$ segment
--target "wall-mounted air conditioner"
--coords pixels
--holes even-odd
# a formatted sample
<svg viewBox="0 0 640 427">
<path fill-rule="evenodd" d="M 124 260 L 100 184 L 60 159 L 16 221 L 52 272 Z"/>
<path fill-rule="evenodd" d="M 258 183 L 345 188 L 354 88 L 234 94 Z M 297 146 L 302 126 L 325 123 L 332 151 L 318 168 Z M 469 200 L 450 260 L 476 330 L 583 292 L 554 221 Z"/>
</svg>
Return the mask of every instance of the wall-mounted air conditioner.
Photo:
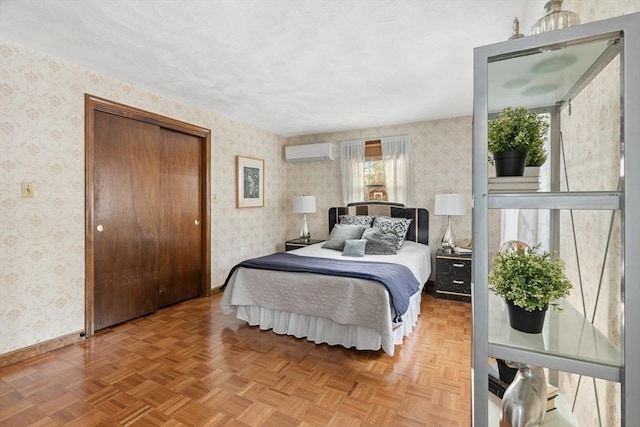
<svg viewBox="0 0 640 427">
<path fill-rule="evenodd" d="M 333 143 L 317 143 L 315 144 L 289 146 L 285 147 L 285 159 L 290 162 L 316 161 L 323 160 L 334 160 L 333 147 Z"/>
</svg>

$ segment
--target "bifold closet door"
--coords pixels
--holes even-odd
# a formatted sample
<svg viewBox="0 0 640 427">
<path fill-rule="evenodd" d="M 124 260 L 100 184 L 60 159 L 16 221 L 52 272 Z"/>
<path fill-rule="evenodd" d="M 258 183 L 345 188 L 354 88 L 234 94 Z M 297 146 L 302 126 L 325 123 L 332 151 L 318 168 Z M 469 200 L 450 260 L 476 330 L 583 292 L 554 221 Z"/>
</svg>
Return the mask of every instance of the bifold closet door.
<svg viewBox="0 0 640 427">
<path fill-rule="evenodd" d="M 161 128 L 159 137 L 160 163 L 160 239 L 161 243 L 160 254 L 159 305 L 161 307 L 198 296 L 200 292 L 202 280 L 202 197 L 202 164 L 203 142 L 202 138 L 172 130 Z"/>
<path fill-rule="evenodd" d="M 94 247 L 94 318 L 96 330 L 106 327 L 155 311 L 158 307 L 159 267 L 161 243 L 159 237 L 161 188 L 158 182 L 160 169 L 159 140 L 160 130 L 158 126 L 96 110 L 94 121 L 95 136 L 94 145 L 94 221 L 96 225 Z"/>
</svg>

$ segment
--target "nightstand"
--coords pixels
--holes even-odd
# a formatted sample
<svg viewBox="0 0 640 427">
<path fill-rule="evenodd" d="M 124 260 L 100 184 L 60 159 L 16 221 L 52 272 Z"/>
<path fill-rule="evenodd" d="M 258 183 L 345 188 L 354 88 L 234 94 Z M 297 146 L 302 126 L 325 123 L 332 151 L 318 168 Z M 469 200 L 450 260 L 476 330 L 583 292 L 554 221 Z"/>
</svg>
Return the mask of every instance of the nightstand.
<svg viewBox="0 0 640 427">
<path fill-rule="evenodd" d="M 323 242 L 325 240 L 311 239 L 305 241 L 300 238 L 296 238 L 298 239 L 294 239 L 286 241 L 285 246 L 285 251 L 289 251 L 292 250 L 311 245 L 317 243 Z"/>
<path fill-rule="evenodd" d="M 454 253 L 448 254 L 440 248 L 436 253 L 436 296 L 439 298 L 444 298 L 470 302 L 471 300 L 471 268 L 472 254 L 458 254 Z"/>
</svg>

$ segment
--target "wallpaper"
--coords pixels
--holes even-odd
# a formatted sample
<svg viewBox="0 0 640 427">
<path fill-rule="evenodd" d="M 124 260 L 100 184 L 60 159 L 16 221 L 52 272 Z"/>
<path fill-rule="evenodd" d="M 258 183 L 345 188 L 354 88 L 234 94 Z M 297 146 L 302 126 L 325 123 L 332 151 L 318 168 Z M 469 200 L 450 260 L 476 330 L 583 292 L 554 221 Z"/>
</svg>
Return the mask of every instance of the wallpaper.
<svg viewBox="0 0 640 427">
<path fill-rule="evenodd" d="M 594 316 L 594 323 L 602 333 L 610 338 L 616 345 L 620 345 L 621 331 L 620 268 L 621 262 L 619 246 L 621 242 L 620 215 L 611 211 L 574 211 L 572 216 L 569 211 L 563 211 L 560 218 L 561 240 L 560 254 L 566 263 L 568 277 L 575 286 L 569 299 L 578 310 L 585 310 L 587 319 Z M 566 169 L 566 179 L 562 183 L 563 188 L 574 190 L 610 190 L 618 188 L 620 157 L 620 63 L 617 57 L 571 103 L 571 115 L 566 107 L 561 117 L 563 138 L 567 162 Z M 589 426 L 605 425 L 610 426 L 620 425 L 620 384 L 569 374 L 560 374 L 560 385 L 569 403 L 575 402 L 574 413 L 580 425 Z M 563 4 L 563 9 L 575 11 L 584 23 L 640 11 L 640 0 L 590 2 L 566 0 Z M 610 250 L 606 250 L 610 232 Z"/>
<path fill-rule="evenodd" d="M 212 286 L 221 285 L 231 267 L 244 258 L 271 253 L 285 241 L 286 215 L 290 210 L 285 202 L 287 174 L 281 148 L 286 142 L 285 138 L 158 95 L 6 40 L 0 40 L 0 258 L 0 322 L 1 326 L 0 354 L 79 331 L 84 330 L 84 155 L 84 97 L 87 93 L 211 129 L 211 185 L 216 201 L 212 203 Z M 265 208 L 235 209 L 235 158 L 236 154 L 265 159 Z M 21 198 L 21 181 L 34 182 L 35 198 Z"/>
<path fill-rule="evenodd" d="M 429 212 L 429 240 L 431 248 L 438 248 L 446 226 L 446 217 L 433 216 L 435 195 L 439 193 L 460 193 L 466 195 L 469 205 L 471 204 L 471 116 L 446 119 L 331 133 L 319 134 L 289 138 L 288 145 L 308 144 L 323 142 L 330 142 L 334 144 L 335 160 L 310 163 L 289 164 L 288 169 L 288 179 L 292 194 L 316 195 L 318 214 L 307 214 L 307 220 L 312 236 L 324 237 L 328 236 L 328 217 L 326 213 L 329 207 L 343 205 L 341 192 L 340 169 L 340 142 L 356 139 L 374 140 L 383 137 L 399 135 L 408 135 L 411 139 L 412 168 L 414 193 L 412 207 L 426 208 Z M 467 216 L 452 217 L 452 232 L 456 242 L 471 238 L 471 208 Z M 290 235 L 297 236 L 300 226 L 294 221 L 287 230 Z"/>
<path fill-rule="evenodd" d="M 433 216 L 435 194 L 449 192 L 462 193 L 471 199 L 471 116 L 439 120 L 287 138 L 176 101 L 0 38 L 0 326 L 0 354 L 83 330 L 84 323 L 84 93 L 91 94 L 211 129 L 212 243 L 212 287 L 220 286 L 233 265 L 243 259 L 283 249 L 285 240 L 297 237 L 303 216 L 292 213 L 291 198 L 296 195 L 316 195 L 318 213 L 306 215 L 312 238 L 325 238 L 328 233 L 327 209 L 342 204 L 338 149 L 335 160 L 292 164 L 284 161 L 284 146 L 322 142 L 334 143 L 357 138 L 369 139 L 406 134 L 412 138 L 414 206 L 430 210 L 430 245 L 437 249 L 446 225 L 446 218 Z M 600 135 L 600 127 L 616 128 L 615 108 L 619 99 L 609 79 L 605 77 L 575 101 L 575 108 L 592 118 L 590 127 L 572 126 L 567 118 L 567 138 L 573 141 L 583 140 L 589 148 L 582 153 L 589 158 L 600 158 L 596 147 L 589 147 L 589 135 Z M 235 209 L 235 158 L 236 154 L 265 159 L 265 208 Z M 640 0 L 594 1 L 565 0 L 562 7 L 577 12 L 584 23 L 640 10 Z M 581 244 L 589 259 L 602 259 L 603 226 L 611 219 L 600 213 L 587 213 L 579 219 L 582 229 L 593 228 Z M 618 296 L 614 290 L 604 294 L 596 324 L 614 340 L 620 339 Z M 603 425 L 619 425 L 620 385 L 597 381 L 597 387 L 604 418 Z M 581 425 L 596 425 L 597 415 L 590 378 L 578 391 L 576 410 Z M 471 238 L 471 214 L 451 219 L 455 241 Z M 594 277 L 599 267 L 597 263 L 588 271 L 587 304 L 591 310 L 595 304 Z M 32 181 L 35 186 L 35 198 L 20 198 L 21 181 Z M 565 375 L 562 385 L 571 398 L 576 389 L 577 377 Z M 614 252 L 605 269 L 606 278 L 615 277 L 619 272 L 609 267 L 619 262 Z M 491 229 L 498 230 L 499 217 L 492 215 Z M 619 225 L 614 222 L 614 241 L 619 239 Z M 568 261 L 569 273 L 575 275 L 575 267 Z M 615 135 L 606 134 L 599 139 L 615 139 Z M 584 181 L 585 185 L 596 185 L 591 181 Z M 617 65 L 611 63 L 612 75 Z"/>
<path fill-rule="evenodd" d="M 328 234 L 328 207 L 341 205 L 339 166 L 339 153 L 335 160 L 294 164 L 284 162 L 284 145 L 329 141 L 336 142 L 357 137 L 376 138 L 389 135 L 410 134 L 413 140 L 414 205 L 433 211 L 434 195 L 440 192 L 459 192 L 471 197 L 471 117 L 466 117 L 288 139 L 170 99 L 3 39 L 0 45 L 2 80 L 0 87 L 1 105 L 0 207 L 3 221 L 0 230 L 0 320 L 2 326 L 1 354 L 84 329 L 84 93 L 91 94 L 211 129 L 212 135 L 211 183 L 212 187 L 212 287 L 220 286 L 233 265 L 243 259 L 282 250 L 285 240 L 297 237 L 302 223 L 301 215 L 291 213 L 291 197 L 301 194 L 316 195 L 318 203 L 317 213 L 307 215 L 312 237 L 325 238 Z M 265 208 L 235 209 L 235 158 L 237 154 L 265 159 Z M 452 218 L 453 235 L 458 240 L 470 238 L 471 214 Z M 430 242 L 438 248 L 447 219 L 431 215 L 430 220 Z M 21 181 L 34 182 L 35 198 L 20 198 Z"/>
</svg>

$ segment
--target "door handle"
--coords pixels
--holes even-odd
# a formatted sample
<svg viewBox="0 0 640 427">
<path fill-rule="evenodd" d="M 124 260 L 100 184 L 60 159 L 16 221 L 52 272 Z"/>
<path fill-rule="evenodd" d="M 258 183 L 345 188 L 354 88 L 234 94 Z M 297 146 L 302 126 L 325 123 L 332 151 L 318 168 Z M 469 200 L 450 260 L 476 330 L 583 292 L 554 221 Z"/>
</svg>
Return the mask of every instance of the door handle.
<svg viewBox="0 0 640 427">
<path fill-rule="evenodd" d="M 105 227 L 101 224 L 99 224 L 96 228 L 98 232 L 103 232 L 104 228 Z"/>
<path fill-rule="evenodd" d="M 194 223 L 196 226 L 200 225 L 200 220 L 196 219 L 195 221 L 194 219 Z"/>
</svg>

